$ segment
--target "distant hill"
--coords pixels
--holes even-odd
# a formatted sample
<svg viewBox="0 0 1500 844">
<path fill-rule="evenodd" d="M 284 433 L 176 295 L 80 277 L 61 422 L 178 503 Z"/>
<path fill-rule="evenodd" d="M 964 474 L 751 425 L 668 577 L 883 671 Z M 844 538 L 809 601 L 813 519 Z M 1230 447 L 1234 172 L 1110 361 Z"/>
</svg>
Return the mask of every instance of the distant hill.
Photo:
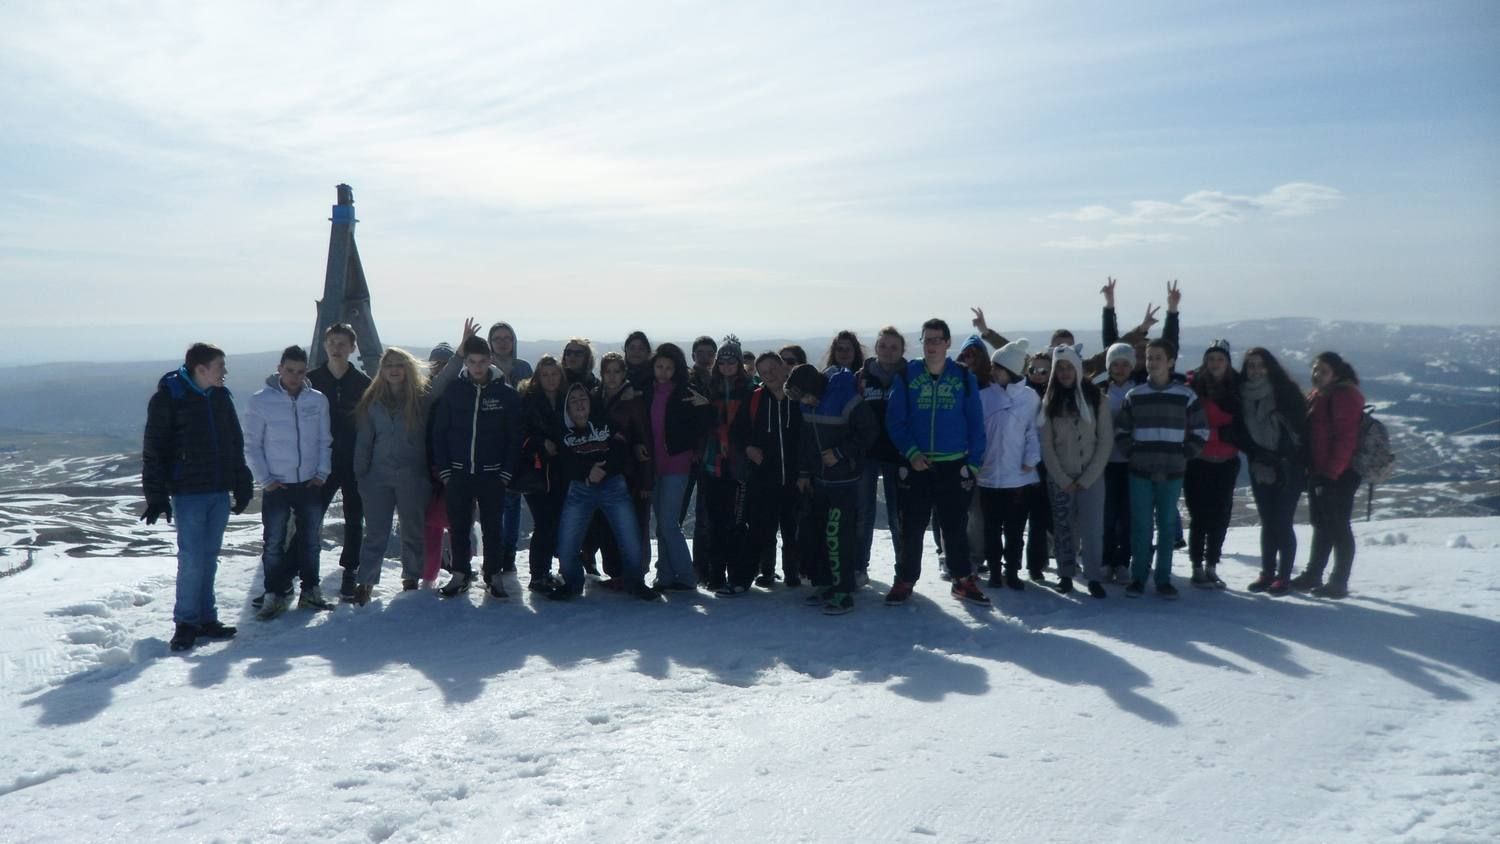
<svg viewBox="0 0 1500 844">
<path fill-rule="evenodd" d="M 1379 496 L 1400 511 L 1434 509 L 1451 514 L 1500 513 L 1500 327 L 1412 326 L 1288 318 L 1184 327 L 1180 368 L 1190 369 L 1213 338 L 1228 338 L 1237 359 L 1249 348 L 1260 344 L 1276 354 L 1305 387 L 1311 356 L 1326 348 L 1345 354 L 1361 374 L 1363 391 L 1389 425 L 1399 454 L 1399 475 Z M 161 375 L 176 366 L 168 361 L 51 364 L 0 369 L 0 448 L 9 462 L 134 452 L 138 450 L 147 401 Z M 275 368 L 279 352 L 233 355 L 229 361 L 229 386 L 243 402 Z M 756 352 L 774 349 L 787 342 L 801 343 L 814 361 L 821 361 L 830 340 L 826 338 L 747 338 L 743 348 Z M 559 354 L 564 340 L 523 341 L 520 355 L 533 361 L 543 353 Z M 1087 350 L 1097 350 L 1099 338 L 1093 325 L 1076 329 Z M 1045 340 L 1051 330 L 1026 331 L 1000 327 L 1009 336 Z M 402 346 L 424 358 L 433 342 Z M 596 343 L 597 354 L 620 348 L 616 343 Z M 687 349 L 692 339 L 655 337 L 654 341 L 672 340 Z M 969 328 L 954 326 L 961 336 Z"/>
</svg>

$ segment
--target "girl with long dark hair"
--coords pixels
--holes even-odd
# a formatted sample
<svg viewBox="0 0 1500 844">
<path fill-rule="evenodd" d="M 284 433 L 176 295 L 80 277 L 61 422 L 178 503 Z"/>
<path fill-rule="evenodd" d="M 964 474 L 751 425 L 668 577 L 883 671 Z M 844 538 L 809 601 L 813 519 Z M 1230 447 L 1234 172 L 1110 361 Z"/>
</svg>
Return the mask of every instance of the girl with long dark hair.
<svg viewBox="0 0 1500 844">
<path fill-rule="evenodd" d="M 1310 395 L 1307 422 L 1310 517 L 1313 528 L 1309 561 L 1303 573 L 1291 581 L 1293 589 L 1309 590 L 1316 596 L 1337 599 L 1347 596 L 1349 578 L 1355 554 L 1355 544 L 1351 523 L 1354 497 L 1362 478 L 1353 467 L 1365 401 L 1354 369 L 1337 353 L 1326 351 L 1314 358 L 1311 374 L 1314 388 Z M 1323 583 L 1323 574 L 1331 553 L 1334 560 L 1334 567 L 1327 584 Z"/>
<path fill-rule="evenodd" d="M 567 486 L 559 475 L 558 464 L 562 434 L 562 416 L 566 374 L 556 358 L 550 355 L 544 355 L 536 362 L 534 374 L 521 387 L 525 437 L 521 459 L 535 474 L 534 489 L 527 492 L 525 496 L 534 523 L 529 551 L 529 591 L 546 592 L 556 584 L 552 576 L 552 561 L 556 557 L 559 520 Z"/>
<path fill-rule="evenodd" d="M 689 368 L 682 350 L 674 344 L 666 343 L 658 347 L 652 358 L 653 383 L 647 396 L 652 440 L 651 451 L 655 480 L 652 498 L 658 544 L 655 586 L 659 589 L 696 590 L 694 566 L 682 528 L 681 513 L 694 461 L 694 452 L 712 412 L 708 399 L 689 388 Z"/>
<path fill-rule="evenodd" d="M 1248 586 L 1249 591 L 1281 596 L 1290 591 L 1290 580 L 1298 546 L 1293 521 L 1307 479 L 1303 449 L 1306 435 L 1306 401 L 1300 389 L 1271 352 L 1260 346 L 1246 352 L 1240 373 L 1240 413 L 1238 417 L 1238 443 L 1249 459 L 1252 492 L 1260 520 L 1261 566 L 1260 576 Z"/>
<path fill-rule="evenodd" d="M 1239 408 L 1238 376 L 1231 366 L 1229 341 L 1214 340 L 1204 353 L 1201 367 L 1189 375 L 1188 381 L 1198 397 L 1207 418 L 1209 437 L 1200 454 L 1188 462 L 1183 483 L 1183 494 L 1190 517 L 1189 536 L 1189 556 L 1192 566 L 1191 585 L 1201 588 L 1222 589 L 1226 584 L 1218 577 L 1217 568 L 1232 514 L 1234 489 L 1239 475 L 1239 451 L 1234 442 L 1234 427 Z"/>
<path fill-rule="evenodd" d="M 834 337 L 826 354 L 822 368 L 825 373 L 830 369 L 847 369 L 857 373 L 865 361 L 865 349 L 853 331 L 843 329 Z"/>
<path fill-rule="evenodd" d="M 714 418 L 704 445 L 699 484 L 699 490 L 708 524 L 709 545 L 705 553 L 709 559 L 695 561 L 709 588 L 715 590 L 725 586 L 730 562 L 734 555 L 741 553 L 741 529 L 744 519 L 744 445 L 740 440 L 740 431 L 734 424 L 741 405 L 750 397 L 749 380 L 743 368 L 739 340 L 729 334 L 719 346 L 715 364 L 708 383 L 708 398 L 714 410 Z"/>
<path fill-rule="evenodd" d="M 1056 588 L 1061 593 L 1071 592 L 1081 543 L 1084 575 L 1092 598 L 1107 597 L 1103 585 L 1103 548 L 1105 485 L 1101 480 L 1114 448 L 1114 429 L 1109 403 L 1094 384 L 1084 377 L 1084 363 L 1073 346 L 1059 345 L 1053 349 L 1052 372 L 1038 419 L 1043 460 L 1048 467 L 1047 486 L 1052 507 L 1056 554 L 1060 578 Z"/>
</svg>

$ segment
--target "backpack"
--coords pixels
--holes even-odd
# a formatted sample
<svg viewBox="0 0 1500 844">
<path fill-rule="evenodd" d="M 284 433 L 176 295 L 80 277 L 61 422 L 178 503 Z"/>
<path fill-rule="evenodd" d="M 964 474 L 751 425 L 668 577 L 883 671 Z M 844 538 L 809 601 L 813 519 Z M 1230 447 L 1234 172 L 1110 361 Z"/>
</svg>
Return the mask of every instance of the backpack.
<svg viewBox="0 0 1500 844">
<path fill-rule="evenodd" d="M 1356 448 L 1350 464 L 1366 483 L 1373 485 L 1382 483 L 1391 477 L 1396 459 L 1390 441 L 1389 435 L 1383 423 L 1374 417 L 1372 406 L 1366 404 L 1361 417 Z"/>
</svg>

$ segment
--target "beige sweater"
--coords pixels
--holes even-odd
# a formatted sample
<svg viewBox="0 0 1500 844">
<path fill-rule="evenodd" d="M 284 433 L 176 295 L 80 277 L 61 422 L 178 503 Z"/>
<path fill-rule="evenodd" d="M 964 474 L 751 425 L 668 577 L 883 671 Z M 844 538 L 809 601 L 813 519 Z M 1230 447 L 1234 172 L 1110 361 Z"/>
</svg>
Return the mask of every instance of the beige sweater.
<svg viewBox="0 0 1500 844">
<path fill-rule="evenodd" d="M 1114 427 L 1108 400 L 1101 400 L 1091 423 L 1086 423 L 1079 416 L 1070 414 L 1062 417 L 1046 419 L 1045 424 L 1039 431 L 1043 456 L 1049 479 L 1062 488 L 1076 482 L 1084 488 L 1089 488 L 1099 479 L 1108 464 L 1114 444 Z"/>
</svg>

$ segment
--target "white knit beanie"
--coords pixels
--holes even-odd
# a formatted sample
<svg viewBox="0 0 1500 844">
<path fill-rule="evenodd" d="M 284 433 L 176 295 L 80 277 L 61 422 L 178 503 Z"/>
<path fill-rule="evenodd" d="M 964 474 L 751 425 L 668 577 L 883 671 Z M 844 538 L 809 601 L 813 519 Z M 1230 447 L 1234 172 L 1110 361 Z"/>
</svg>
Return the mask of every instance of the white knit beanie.
<svg viewBox="0 0 1500 844">
<path fill-rule="evenodd" d="M 994 353 L 991 358 L 992 364 L 1003 367 L 1008 370 L 1015 378 L 1019 379 L 1023 376 L 1028 352 L 1030 347 L 1028 339 L 1022 338 L 1006 344 Z"/>
<path fill-rule="evenodd" d="M 1116 360 L 1125 360 L 1131 363 L 1133 369 L 1136 361 L 1136 356 L 1133 347 L 1127 344 L 1118 342 L 1111 345 L 1106 352 L 1106 372 Z"/>
</svg>

